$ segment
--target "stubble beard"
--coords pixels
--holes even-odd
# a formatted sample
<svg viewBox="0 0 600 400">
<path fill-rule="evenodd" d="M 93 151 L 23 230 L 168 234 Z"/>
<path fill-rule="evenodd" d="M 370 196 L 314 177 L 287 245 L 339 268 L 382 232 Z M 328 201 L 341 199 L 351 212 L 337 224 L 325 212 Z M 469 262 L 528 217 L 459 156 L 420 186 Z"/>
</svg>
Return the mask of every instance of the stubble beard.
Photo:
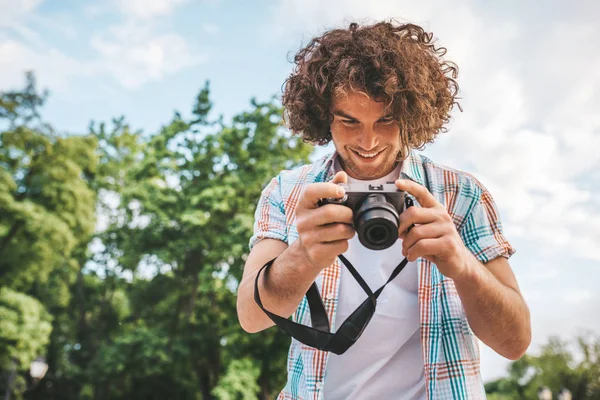
<svg viewBox="0 0 600 400">
<path fill-rule="evenodd" d="M 383 160 L 376 164 L 371 165 L 367 164 L 360 165 L 354 161 L 353 157 L 360 157 L 347 147 L 345 147 L 346 152 L 345 156 L 340 155 L 340 163 L 343 169 L 352 177 L 359 180 L 374 180 L 385 176 L 395 169 L 398 163 L 400 156 L 398 149 L 394 158 L 389 155 L 391 154 L 381 154 L 377 157 L 385 157 Z M 389 153 L 389 148 L 383 151 Z"/>
</svg>

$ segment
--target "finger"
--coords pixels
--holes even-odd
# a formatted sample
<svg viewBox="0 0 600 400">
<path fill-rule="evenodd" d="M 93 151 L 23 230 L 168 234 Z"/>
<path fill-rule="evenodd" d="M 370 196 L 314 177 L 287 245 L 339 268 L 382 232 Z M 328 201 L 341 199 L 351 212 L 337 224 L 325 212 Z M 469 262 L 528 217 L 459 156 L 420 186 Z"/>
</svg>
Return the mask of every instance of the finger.
<svg viewBox="0 0 600 400">
<path fill-rule="evenodd" d="M 398 229 L 398 234 L 400 238 L 403 238 L 411 227 L 416 224 L 429 224 L 437 220 L 437 214 L 433 210 L 426 208 L 412 207 L 401 213 L 399 217 L 400 221 Z"/>
<path fill-rule="evenodd" d="M 341 198 L 344 196 L 345 192 L 343 188 L 336 184 L 331 182 L 321 182 L 307 185 L 304 190 L 299 203 L 299 206 L 307 209 L 313 209 L 318 208 L 318 204 L 319 200 L 327 198 Z"/>
<path fill-rule="evenodd" d="M 322 243 L 315 249 L 316 255 L 321 259 L 330 257 L 334 257 L 344 253 L 348 250 L 349 245 L 348 240 L 343 239 L 338 241 Z M 332 259 L 328 264 L 332 263 L 334 259 Z"/>
<path fill-rule="evenodd" d="M 313 211 L 310 212 L 310 223 L 315 226 L 320 225 L 325 225 L 333 223 L 338 223 L 353 224 L 353 211 L 348 207 L 337 204 L 327 204 Z"/>
<path fill-rule="evenodd" d="M 400 179 L 395 182 L 398 189 L 405 191 L 409 193 L 416 198 L 419 204 L 423 207 L 430 208 L 438 206 L 440 204 L 430 192 L 429 192 L 427 188 L 415 182 L 408 179 Z"/>
<path fill-rule="evenodd" d="M 440 250 L 439 239 L 433 239 L 423 239 L 418 241 L 406 251 L 405 257 L 410 261 L 414 261 L 420 257 L 429 257 L 436 256 Z"/>
<path fill-rule="evenodd" d="M 441 237 L 446 233 L 443 228 L 441 224 L 432 223 L 432 224 L 421 225 L 413 227 L 408 233 L 403 240 L 402 246 L 403 250 L 403 254 L 406 254 L 406 251 L 411 248 L 414 244 L 421 240 L 428 239 L 436 239 Z"/>
<path fill-rule="evenodd" d="M 340 223 L 331 224 L 319 227 L 319 229 L 314 232 L 317 238 L 317 242 L 322 243 L 335 242 L 341 240 L 348 240 L 353 238 L 355 234 L 355 230 L 351 225 Z"/>
<path fill-rule="evenodd" d="M 348 179 L 347 173 L 343 171 L 339 171 L 334 177 L 331 181 L 333 183 L 347 183 Z"/>
</svg>

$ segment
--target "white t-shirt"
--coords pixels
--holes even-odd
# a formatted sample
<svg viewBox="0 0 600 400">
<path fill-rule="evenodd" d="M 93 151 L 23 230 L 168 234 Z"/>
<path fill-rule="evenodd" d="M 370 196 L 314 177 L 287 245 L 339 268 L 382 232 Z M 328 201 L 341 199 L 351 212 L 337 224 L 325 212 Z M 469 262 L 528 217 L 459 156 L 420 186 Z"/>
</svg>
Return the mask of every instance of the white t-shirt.
<svg viewBox="0 0 600 400">
<path fill-rule="evenodd" d="M 418 271 L 416 262 L 409 262 L 398 276 L 385 287 L 378 299 L 376 310 L 369 324 L 357 342 L 341 355 L 329 354 L 324 381 L 324 400 L 353 399 L 386 399 L 419 400 L 426 398 L 424 369 L 420 338 L 420 329 L 418 305 Z M 352 264 L 373 291 L 379 288 L 386 282 L 397 265 L 403 260 L 401 239 L 388 249 L 376 251 L 365 248 L 355 235 L 350 241 L 348 250 L 344 255 Z M 337 309 L 335 323 L 336 330 L 358 306 L 368 297 L 346 268 L 342 267 Z M 399 177 L 400 165 L 387 176 L 367 183 L 379 184 L 394 181 Z M 366 183 L 349 177 L 348 183 Z M 336 161 L 336 172 L 342 169 Z"/>
</svg>

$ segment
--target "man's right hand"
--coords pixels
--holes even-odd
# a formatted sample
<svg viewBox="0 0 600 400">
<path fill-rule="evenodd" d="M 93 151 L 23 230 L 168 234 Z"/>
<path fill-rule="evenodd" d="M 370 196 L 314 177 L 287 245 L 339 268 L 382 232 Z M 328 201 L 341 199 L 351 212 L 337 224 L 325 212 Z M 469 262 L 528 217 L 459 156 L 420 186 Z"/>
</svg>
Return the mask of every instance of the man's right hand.
<svg viewBox="0 0 600 400">
<path fill-rule="evenodd" d="M 345 252 L 348 248 L 348 240 L 354 236 L 355 232 L 353 225 L 353 213 L 349 207 L 335 204 L 329 204 L 319 207 L 319 200 L 326 198 L 340 198 L 344 197 L 344 190 L 336 183 L 347 183 L 347 176 L 345 172 L 338 172 L 331 182 L 308 184 L 301 195 L 296 210 L 296 225 L 299 236 L 299 244 L 310 265 L 321 270 L 332 264 L 337 256 Z"/>
</svg>

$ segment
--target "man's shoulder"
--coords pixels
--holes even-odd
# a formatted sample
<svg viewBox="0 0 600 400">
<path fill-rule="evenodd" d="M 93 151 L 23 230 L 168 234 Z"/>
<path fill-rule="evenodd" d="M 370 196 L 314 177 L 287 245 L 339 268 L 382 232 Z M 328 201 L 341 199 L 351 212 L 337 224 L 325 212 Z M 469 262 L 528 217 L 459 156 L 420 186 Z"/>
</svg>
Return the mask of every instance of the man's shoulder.
<svg viewBox="0 0 600 400">
<path fill-rule="evenodd" d="M 479 197 L 483 192 L 487 192 L 486 187 L 471 173 L 434 161 L 427 157 L 421 154 L 414 154 L 414 162 L 418 163 L 426 178 L 426 184 L 430 191 L 445 192 L 453 192 L 459 195 L 471 197 Z"/>
<path fill-rule="evenodd" d="M 326 178 L 328 171 L 328 164 L 331 159 L 331 154 L 327 154 L 317 159 L 310 163 L 304 164 L 288 169 L 281 170 L 277 177 L 276 177 L 282 190 L 290 190 L 300 185 L 304 185 L 310 183 L 324 181 Z"/>
</svg>

